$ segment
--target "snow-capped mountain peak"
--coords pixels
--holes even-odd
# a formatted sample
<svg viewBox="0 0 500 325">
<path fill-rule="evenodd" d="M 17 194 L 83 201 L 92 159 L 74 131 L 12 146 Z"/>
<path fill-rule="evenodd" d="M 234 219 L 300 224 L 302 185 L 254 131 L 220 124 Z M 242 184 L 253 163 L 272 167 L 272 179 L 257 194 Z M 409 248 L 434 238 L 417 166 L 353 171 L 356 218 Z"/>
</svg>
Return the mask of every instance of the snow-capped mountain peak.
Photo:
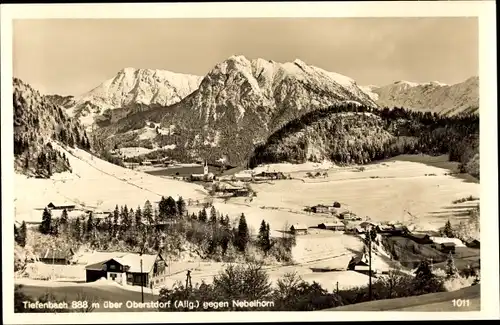
<svg viewBox="0 0 500 325">
<path fill-rule="evenodd" d="M 382 87 L 370 86 L 364 86 L 360 87 L 362 90 L 381 106 L 394 107 L 404 107 L 410 109 L 425 111 L 430 111 L 445 114 L 457 114 L 463 112 L 477 112 L 479 107 L 479 89 L 478 76 L 467 78 L 464 82 L 450 85 L 436 81 L 432 81 L 423 83 L 419 83 L 402 80 Z"/>
<path fill-rule="evenodd" d="M 154 104 L 167 106 L 178 102 L 197 89 L 203 77 L 173 72 L 164 70 L 150 69 L 139 69 L 127 67 L 120 70 L 114 77 L 107 80 L 88 92 L 80 96 L 74 97 L 74 105 L 69 108 L 68 113 L 73 116 L 78 116 L 87 127 L 92 124 L 97 120 L 103 118 L 103 114 L 108 111 L 126 107 L 135 104 L 150 105 Z"/>
</svg>

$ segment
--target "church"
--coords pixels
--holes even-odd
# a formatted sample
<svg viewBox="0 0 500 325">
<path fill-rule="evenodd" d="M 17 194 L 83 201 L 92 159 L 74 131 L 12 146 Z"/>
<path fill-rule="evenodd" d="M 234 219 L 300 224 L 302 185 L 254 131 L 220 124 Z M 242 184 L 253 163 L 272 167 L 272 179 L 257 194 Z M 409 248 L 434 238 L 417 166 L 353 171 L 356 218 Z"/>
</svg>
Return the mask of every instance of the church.
<svg viewBox="0 0 500 325">
<path fill-rule="evenodd" d="M 210 182 L 214 180 L 214 174 L 210 172 L 209 171 L 207 162 L 205 161 L 203 168 L 203 174 L 191 174 L 190 179 L 192 181 L 199 181 Z"/>
</svg>

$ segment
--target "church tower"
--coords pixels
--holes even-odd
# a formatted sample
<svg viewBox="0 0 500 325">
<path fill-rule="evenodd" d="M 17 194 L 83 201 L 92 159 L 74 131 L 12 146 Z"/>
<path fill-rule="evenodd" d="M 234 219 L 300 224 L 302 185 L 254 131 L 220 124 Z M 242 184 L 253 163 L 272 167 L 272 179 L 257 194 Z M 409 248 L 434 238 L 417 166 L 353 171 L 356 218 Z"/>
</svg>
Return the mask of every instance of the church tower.
<svg viewBox="0 0 500 325">
<path fill-rule="evenodd" d="M 205 159 L 204 171 L 204 175 L 208 175 L 208 171 L 209 173 L 208 168 L 207 162 Z"/>
</svg>

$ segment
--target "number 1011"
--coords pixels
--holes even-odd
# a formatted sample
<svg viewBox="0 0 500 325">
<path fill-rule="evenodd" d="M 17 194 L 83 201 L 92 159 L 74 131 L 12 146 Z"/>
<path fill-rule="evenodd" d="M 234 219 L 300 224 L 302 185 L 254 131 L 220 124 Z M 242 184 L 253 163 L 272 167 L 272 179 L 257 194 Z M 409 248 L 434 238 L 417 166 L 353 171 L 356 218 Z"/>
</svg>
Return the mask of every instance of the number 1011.
<svg viewBox="0 0 500 325">
<path fill-rule="evenodd" d="M 453 307 L 470 307 L 470 300 L 466 299 L 452 299 Z"/>
</svg>

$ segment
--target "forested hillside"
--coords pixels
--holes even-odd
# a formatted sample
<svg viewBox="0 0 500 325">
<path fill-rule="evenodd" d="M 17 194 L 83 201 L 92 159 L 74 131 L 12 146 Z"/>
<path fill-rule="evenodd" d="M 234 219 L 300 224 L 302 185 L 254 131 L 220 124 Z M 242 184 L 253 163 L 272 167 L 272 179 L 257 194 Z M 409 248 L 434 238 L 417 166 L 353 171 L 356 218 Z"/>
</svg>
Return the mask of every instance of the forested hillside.
<svg viewBox="0 0 500 325">
<path fill-rule="evenodd" d="M 61 107 L 55 104 L 50 98 L 43 96 L 29 85 L 14 77 L 13 81 L 14 133 L 14 144 L 15 170 L 30 176 L 46 178 L 57 172 L 70 171 L 71 167 L 66 157 L 52 147 L 50 141 L 53 140 L 71 147 L 77 146 L 84 149 L 89 150 L 91 145 L 86 133 L 76 119 L 70 119 Z"/>
<path fill-rule="evenodd" d="M 450 154 L 450 160 L 461 162 L 465 170 L 474 158 L 479 160 L 479 117 L 475 115 L 465 115 L 448 117 L 430 113 L 417 112 L 398 108 L 380 110 L 352 104 L 334 106 L 321 110 L 311 112 L 288 123 L 269 137 L 265 143 L 256 147 L 249 162 L 251 168 L 263 163 L 289 162 L 298 163 L 327 159 L 341 165 L 354 164 L 362 164 L 403 154 L 426 154 L 433 155 Z M 479 168 L 470 173 L 479 178 Z"/>
</svg>

